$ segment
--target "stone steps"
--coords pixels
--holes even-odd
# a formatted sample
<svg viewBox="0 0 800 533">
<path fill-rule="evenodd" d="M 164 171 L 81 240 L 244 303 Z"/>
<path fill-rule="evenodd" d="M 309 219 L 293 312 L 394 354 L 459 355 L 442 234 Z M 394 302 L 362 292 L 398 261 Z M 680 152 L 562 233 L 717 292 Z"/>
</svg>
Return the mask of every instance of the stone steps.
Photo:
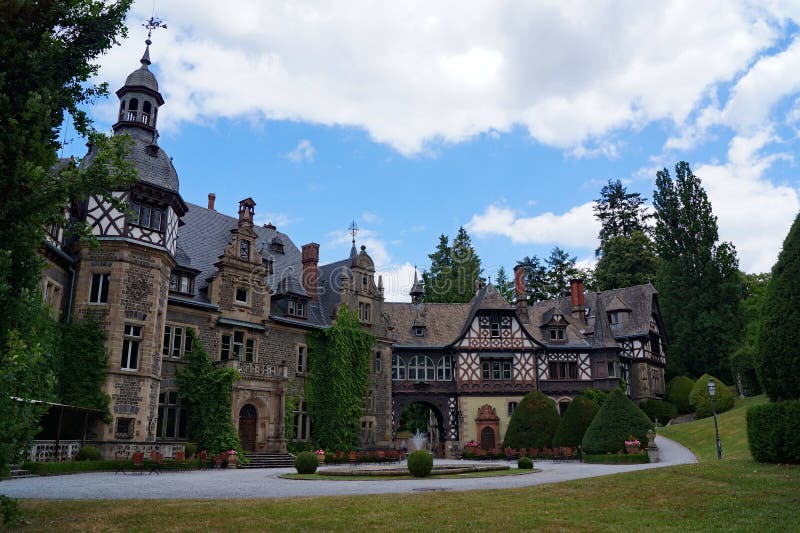
<svg viewBox="0 0 800 533">
<path fill-rule="evenodd" d="M 245 455 L 249 462 L 247 465 L 242 465 L 241 468 L 279 468 L 294 467 L 294 456 L 287 453 L 264 453 L 256 452 L 254 453 L 246 453 Z"/>
<path fill-rule="evenodd" d="M 10 478 L 23 478 L 38 477 L 38 476 L 31 474 L 30 470 L 18 469 L 10 469 Z"/>
</svg>

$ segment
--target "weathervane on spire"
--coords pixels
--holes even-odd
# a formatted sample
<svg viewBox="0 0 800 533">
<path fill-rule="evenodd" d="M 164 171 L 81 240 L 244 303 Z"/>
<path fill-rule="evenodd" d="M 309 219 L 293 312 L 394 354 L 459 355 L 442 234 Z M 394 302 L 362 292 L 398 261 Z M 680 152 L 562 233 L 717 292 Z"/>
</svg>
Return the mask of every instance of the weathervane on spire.
<svg viewBox="0 0 800 533">
<path fill-rule="evenodd" d="M 354 220 L 353 220 L 350 225 L 347 229 L 348 229 L 352 236 L 352 244 L 355 245 L 355 238 L 359 230 L 359 228 Z"/>
<path fill-rule="evenodd" d="M 152 34 L 152 30 L 162 28 L 167 30 L 167 25 L 163 21 L 163 20 L 152 15 L 142 26 L 148 29 L 147 44 L 150 44 L 150 39 Z"/>
</svg>

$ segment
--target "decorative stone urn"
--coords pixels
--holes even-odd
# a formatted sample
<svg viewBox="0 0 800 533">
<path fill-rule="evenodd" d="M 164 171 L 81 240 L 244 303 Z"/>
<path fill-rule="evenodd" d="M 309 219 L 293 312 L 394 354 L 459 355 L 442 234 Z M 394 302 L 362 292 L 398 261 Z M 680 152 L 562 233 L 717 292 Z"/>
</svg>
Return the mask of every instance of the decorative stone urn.
<svg viewBox="0 0 800 533">
<path fill-rule="evenodd" d="M 237 466 L 238 456 L 235 454 L 229 454 L 227 457 L 227 468 L 234 468 L 234 470 Z"/>
<path fill-rule="evenodd" d="M 660 461 L 659 454 L 659 450 L 654 441 L 656 436 L 656 432 L 651 430 L 647 434 L 648 440 L 648 444 L 646 450 L 648 457 L 650 463 L 657 463 Z"/>
</svg>

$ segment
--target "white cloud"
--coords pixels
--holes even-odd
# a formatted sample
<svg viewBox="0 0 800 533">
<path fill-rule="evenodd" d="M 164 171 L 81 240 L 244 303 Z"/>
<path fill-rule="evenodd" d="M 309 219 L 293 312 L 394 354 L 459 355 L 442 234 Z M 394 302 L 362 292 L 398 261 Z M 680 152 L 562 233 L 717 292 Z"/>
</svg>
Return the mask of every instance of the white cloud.
<svg viewBox="0 0 800 533">
<path fill-rule="evenodd" d="M 614 156 L 613 145 L 602 142 L 607 133 L 665 119 L 681 125 L 715 84 L 730 82 L 749 68 L 759 54 L 774 44 L 786 14 L 773 15 L 744 1 L 633 3 L 623 6 L 609 2 L 564 3 L 462 2 L 362 3 L 349 1 L 270 3 L 242 0 L 173 0 L 160 6 L 161 15 L 171 23 L 169 30 L 156 33 L 151 53 L 168 106 L 160 116 L 160 127 L 167 132 L 183 122 L 212 123 L 216 118 L 283 119 L 364 128 L 376 141 L 388 144 L 405 155 L 431 153 L 431 143 L 456 143 L 482 133 L 492 136 L 521 123 L 539 142 L 560 147 L 599 146 L 598 154 Z M 103 58 L 102 76 L 117 88 L 136 65 L 142 51 L 143 32 L 134 24 L 131 39 Z M 148 18 L 152 5 L 141 1 L 135 5 L 131 21 Z M 115 105 L 100 110 L 110 123 Z M 787 91 L 797 74 L 789 73 L 783 87 Z M 744 84 L 735 100 L 745 102 Z M 579 148 L 576 155 L 593 153 Z"/>
<path fill-rule="evenodd" d="M 300 140 L 295 148 L 283 155 L 288 159 L 294 162 L 313 161 L 316 150 L 310 141 L 306 139 Z"/>
<path fill-rule="evenodd" d="M 775 161 L 792 157 L 786 153 L 761 154 L 763 148 L 776 141 L 773 133 L 767 128 L 747 137 L 741 136 L 734 137 L 729 146 L 727 163 L 721 164 L 705 164 L 693 169 L 694 173 L 701 178 L 718 220 L 720 239 L 733 242 L 737 249 L 741 269 L 748 272 L 768 272 L 776 260 L 784 239 L 794 219 L 800 210 L 800 197 L 796 189 L 788 185 L 776 185 L 769 180 L 768 171 Z"/>
<path fill-rule="evenodd" d="M 556 244 L 564 246 L 591 248 L 597 246 L 597 235 L 599 231 L 599 224 L 593 215 L 593 201 L 572 208 L 563 214 L 548 212 L 529 217 L 521 216 L 513 209 L 493 204 L 488 206 L 482 214 L 474 214 L 466 227 L 469 232 L 479 237 L 505 236 L 515 243 Z"/>
<path fill-rule="evenodd" d="M 285 213 L 277 212 L 266 212 L 262 214 L 257 213 L 253 222 L 257 225 L 261 225 L 270 223 L 277 227 L 279 231 L 293 223 L 300 222 L 302 218 L 294 218 Z"/>
<path fill-rule="evenodd" d="M 381 217 L 375 213 L 371 212 L 363 212 L 361 215 L 362 220 L 368 223 L 379 223 L 383 221 Z"/>
</svg>

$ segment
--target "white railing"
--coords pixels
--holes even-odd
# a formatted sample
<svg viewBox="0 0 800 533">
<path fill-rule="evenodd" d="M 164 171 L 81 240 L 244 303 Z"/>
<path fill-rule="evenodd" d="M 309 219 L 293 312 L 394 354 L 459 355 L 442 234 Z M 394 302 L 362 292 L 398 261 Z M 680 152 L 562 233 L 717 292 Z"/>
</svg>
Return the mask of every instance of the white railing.
<svg viewBox="0 0 800 533">
<path fill-rule="evenodd" d="M 64 460 L 73 460 L 77 455 L 82 446 L 82 441 L 78 440 L 63 440 L 59 441 L 51 440 L 36 440 L 30 448 L 28 452 L 28 460 L 35 462 L 40 462 Z"/>
</svg>

